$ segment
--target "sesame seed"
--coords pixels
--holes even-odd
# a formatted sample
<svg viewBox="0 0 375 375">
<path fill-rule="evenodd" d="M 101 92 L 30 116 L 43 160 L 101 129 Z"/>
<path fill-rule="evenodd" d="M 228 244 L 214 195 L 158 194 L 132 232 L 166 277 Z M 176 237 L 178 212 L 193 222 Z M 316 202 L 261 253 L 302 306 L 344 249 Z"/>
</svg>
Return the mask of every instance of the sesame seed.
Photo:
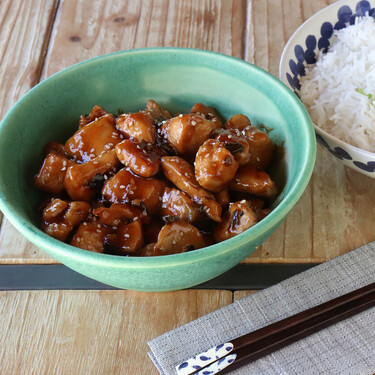
<svg viewBox="0 0 375 375">
<path fill-rule="evenodd" d="M 111 167 L 111 163 L 106 163 L 107 168 L 108 167 Z"/>
<path fill-rule="evenodd" d="M 257 156 L 256 159 L 259 163 L 260 159 L 259 156 L 258 158 Z"/>
<path fill-rule="evenodd" d="M 112 228 L 113 230 L 117 230 L 117 226 L 113 226 Z"/>
<path fill-rule="evenodd" d="M 65 165 L 66 167 L 67 163 L 64 159 L 63 164 L 64 167 Z"/>
<path fill-rule="evenodd" d="M 140 149 L 140 145 L 137 145 L 136 148 L 139 149 Z"/>
<path fill-rule="evenodd" d="M 132 219 L 135 221 L 139 219 L 139 218 L 137 216 Z"/>
<path fill-rule="evenodd" d="M 107 175 L 104 175 L 104 179 L 107 180 L 108 179 Z"/>
<path fill-rule="evenodd" d="M 179 116 L 180 118 L 183 117 L 183 114 L 180 114 Z"/>
<path fill-rule="evenodd" d="M 186 177 L 190 177 L 190 175 L 187 171 L 185 174 Z"/>
<path fill-rule="evenodd" d="M 60 169 L 62 170 L 60 171 L 65 171 L 66 169 L 66 167 L 64 167 Z"/>
<path fill-rule="evenodd" d="M 95 165 L 100 163 L 97 161 L 93 161 L 93 165 L 94 163 Z"/>
<path fill-rule="evenodd" d="M 180 232 L 180 236 L 183 237 L 184 234 L 181 230 Z"/>
<path fill-rule="evenodd" d="M 128 193 L 132 195 L 133 194 L 135 193 L 131 190 L 128 190 Z"/>
<path fill-rule="evenodd" d="M 100 229 L 96 229 L 96 232 L 101 233 L 101 230 Z"/>
<path fill-rule="evenodd" d="M 130 238 L 130 235 L 128 234 L 124 234 L 125 239 L 126 238 Z"/>
<path fill-rule="evenodd" d="M 80 237 L 77 237 L 76 240 L 78 243 L 82 240 L 81 239 Z"/>
<path fill-rule="evenodd" d="M 89 157 L 91 158 L 95 158 L 97 156 L 94 154 L 90 154 Z"/>
<path fill-rule="evenodd" d="M 97 225 L 98 228 L 101 228 L 101 224 L 99 222 Z"/>
<path fill-rule="evenodd" d="M 210 208 L 207 208 L 206 211 L 208 214 L 210 212 Z"/>
<path fill-rule="evenodd" d="M 90 151 L 90 153 L 96 152 L 95 151 L 95 149 L 93 147 Z"/>
<path fill-rule="evenodd" d="M 87 226 L 87 222 L 83 222 L 83 225 L 86 226 Z"/>
<path fill-rule="evenodd" d="M 120 223 L 120 219 L 115 219 L 117 220 L 114 220 L 113 224 L 118 225 Z"/>
<path fill-rule="evenodd" d="M 124 138 L 123 134 L 120 134 L 120 138 L 123 139 Z"/>
<path fill-rule="evenodd" d="M 209 112 L 208 115 L 214 117 L 214 115 L 213 114 Z"/>
<path fill-rule="evenodd" d="M 175 239 L 174 241 L 173 239 L 172 244 L 175 245 L 176 243 Z"/>
<path fill-rule="evenodd" d="M 106 144 L 111 147 L 113 147 L 113 145 L 115 144 L 111 143 Z"/>
<path fill-rule="evenodd" d="M 119 188 L 121 189 L 125 189 L 125 185 L 120 185 Z"/>
<path fill-rule="evenodd" d="M 246 200 L 244 199 L 240 201 L 241 204 L 245 204 L 246 202 Z"/>
<path fill-rule="evenodd" d="M 191 123 L 192 126 L 194 126 L 198 123 L 194 120 L 192 120 Z"/>
<path fill-rule="evenodd" d="M 232 137 L 232 135 L 228 135 L 228 139 L 231 139 Z"/>
</svg>

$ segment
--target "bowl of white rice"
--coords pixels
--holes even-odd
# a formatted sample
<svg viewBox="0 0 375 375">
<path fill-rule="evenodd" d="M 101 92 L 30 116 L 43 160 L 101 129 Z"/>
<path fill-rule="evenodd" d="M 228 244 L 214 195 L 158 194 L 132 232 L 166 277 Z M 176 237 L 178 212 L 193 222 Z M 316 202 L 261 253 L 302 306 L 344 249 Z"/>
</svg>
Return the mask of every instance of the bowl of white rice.
<svg viewBox="0 0 375 375">
<path fill-rule="evenodd" d="M 375 1 L 342 0 L 330 5 L 314 15 L 301 25 L 288 41 L 281 58 L 279 70 L 280 80 L 293 90 L 306 107 L 315 126 L 317 141 L 344 164 L 365 175 L 375 178 L 375 15 Z"/>
</svg>

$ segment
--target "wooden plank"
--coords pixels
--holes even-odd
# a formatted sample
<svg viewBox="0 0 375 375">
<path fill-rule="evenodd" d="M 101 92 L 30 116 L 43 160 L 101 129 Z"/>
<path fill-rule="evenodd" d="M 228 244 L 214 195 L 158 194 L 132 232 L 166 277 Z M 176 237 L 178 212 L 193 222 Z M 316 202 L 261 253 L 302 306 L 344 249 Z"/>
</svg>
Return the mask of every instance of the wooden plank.
<svg viewBox="0 0 375 375">
<path fill-rule="evenodd" d="M 258 291 L 250 290 L 243 290 L 241 291 L 235 291 L 233 294 L 233 300 L 236 301 L 242 298 L 244 298 L 248 296 L 257 292 Z"/>
<path fill-rule="evenodd" d="M 216 0 L 194 1 L 172 0 L 114 1 L 101 0 L 85 1 L 62 0 L 58 10 L 42 75 L 42 79 L 70 65 L 96 56 L 121 50 L 137 48 L 161 46 L 170 46 L 206 49 L 239 57 L 245 56 L 243 43 L 245 30 L 246 4 L 245 0 L 232 0 L 224 1 Z M 21 237 L 11 224 L 5 220 L 0 238 L 0 263 L 55 263 L 56 261 Z"/>
<path fill-rule="evenodd" d="M 88 2 L 78 1 L 61 1 L 42 77 L 46 77 L 71 64 L 102 54 L 125 49 L 156 46 L 160 45 L 203 48 L 245 58 L 277 76 L 278 64 L 283 47 L 296 28 L 307 18 L 325 6 L 331 4 L 333 0 L 316 0 L 312 2 L 307 0 L 249 0 L 246 5 L 243 0 L 223 1 L 169 1 L 165 0 L 132 2 L 128 1 L 121 2 L 98 0 Z M 345 167 L 319 146 L 314 173 L 310 183 L 300 200 L 287 219 L 261 247 L 245 260 L 246 263 L 271 262 L 292 263 L 323 262 L 364 244 L 375 240 L 375 235 L 371 224 L 375 219 L 375 212 L 367 209 L 368 202 L 372 201 L 373 181 Z M 54 261 L 38 249 L 28 243 L 5 221 L 0 239 L 1 263 L 49 263 Z"/>
<path fill-rule="evenodd" d="M 1 83 L 0 90 L 0 118 L 2 118 L 15 102 L 25 93 L 39 81 L 48 43 L 49 36 L 54 20 L 58 0 L 32 0 L 28 1 L 18 0 L 5 0 L 0 2 L 0 79 Z M 9 230 L 9 225 L 6 219 L 2 220 L 2 215 L 0 211 L 0 225 L 2 225 L 2 233 L 8 233 L 12 237 L 20 237 L 13 227 Z M 13 248 L 4 248 L 1 234 L 0 239 L 0 262 L 8 261 L 8 253 L 12 254 Z M 37 253 L 41 253 L 39 249 Z"/>
<path fill-rule="evenodd" d="M 72 64 L 100 55 L 122 50 L 137 48 L 165 46 L 166 47 L 184 47 L 204 49 L 220 52 L 242 58 L 244 54 L 243 47 L 246 4 L 244 0 L 214 1 L 209 0 L 201 1 L 166 0 L 118 1 L 94 0 L 89 2 L 81 1 L 62 1 L 57 18 L 43 76 L 48 76 Z"/>
<path fill-rule="evenodd" d="M 244 261 L 248 263 L 267 262 L 286 262 L 290 263 L 323 262 L 375 240 L 375 233 L 373 229 L 373 223 L 375 219 L 375 211 L 367 208 L 369 202 L 373 200 L 373 180 L 358 173 L 344 166 L 324 149 L 318 145 L 316 163 L 313 175 L 309 185 L 297 204 L 286 220 L 264 244 Z M 322 8 L 335 2 L 331 0 L 327 1 L 310 1 L 254 0 L 249 2 L 248 15 L 246 59 L 267 70 L 278 77 L 278 65 L 284 44 L 302 22 Z"/>
<path fill-rule="evenodd" d="M 0 313 L 2 317 L 0 324 L 0 373 L 5 374 L 24 374 L 33 372 L 51 374 L 159 374 L 146 353 L 150 350 L 146 342 L 158 336 L 208 313 L 232 303 L 232 293 L 225 291 L 196 291 L 192 290 L 166 293 L 145 293 L 125 291 L 49 291 L 27 292 L 0 292 Z"/>
</svg>

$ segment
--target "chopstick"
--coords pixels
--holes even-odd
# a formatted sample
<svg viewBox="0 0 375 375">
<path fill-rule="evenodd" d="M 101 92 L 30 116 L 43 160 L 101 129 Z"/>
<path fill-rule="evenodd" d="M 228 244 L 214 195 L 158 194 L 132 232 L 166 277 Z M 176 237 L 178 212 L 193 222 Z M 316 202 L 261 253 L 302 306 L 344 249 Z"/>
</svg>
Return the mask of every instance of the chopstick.
<svg viewBox="0 0 375 375">
<path fill-rule="evenodd" d="M 198 375 L 209 374 L 216 374 L 224 369 L 231 370 L 240 366 L 260 358 L 311 334 L 365 310 L 375 306 L 375 282 L 366 286 L 314 307 L 255 331 L 214 347 L 187 360 L 175 367 L 178 375 L 187 375 L 194 374 Z"/>
</svg>

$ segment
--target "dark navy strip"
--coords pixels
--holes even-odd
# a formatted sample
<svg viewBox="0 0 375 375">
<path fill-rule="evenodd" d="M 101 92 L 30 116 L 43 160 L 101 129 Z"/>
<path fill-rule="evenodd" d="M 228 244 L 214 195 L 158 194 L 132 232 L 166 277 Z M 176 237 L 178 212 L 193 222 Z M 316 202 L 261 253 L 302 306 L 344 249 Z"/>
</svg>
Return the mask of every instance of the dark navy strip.
<svg viewBox="0 0 375 375">
<path fill-rule="evenodd" d="M 78 289 L 81 290 L 111 290 L 118 289 L 93 280 L 78 273 L 61 264 L 54 264 L 52 265 L 0 265 L 0 290 L 59 290 L 63 289 L 70 290 Z M 304 271 L 316 265 L 317 264 L 240 264 L 222 275 L 212 280 L 197 286 L 191 289 L 212 289 L 235 290 L 254 290 L 263 289 Z"/>
</svg>

